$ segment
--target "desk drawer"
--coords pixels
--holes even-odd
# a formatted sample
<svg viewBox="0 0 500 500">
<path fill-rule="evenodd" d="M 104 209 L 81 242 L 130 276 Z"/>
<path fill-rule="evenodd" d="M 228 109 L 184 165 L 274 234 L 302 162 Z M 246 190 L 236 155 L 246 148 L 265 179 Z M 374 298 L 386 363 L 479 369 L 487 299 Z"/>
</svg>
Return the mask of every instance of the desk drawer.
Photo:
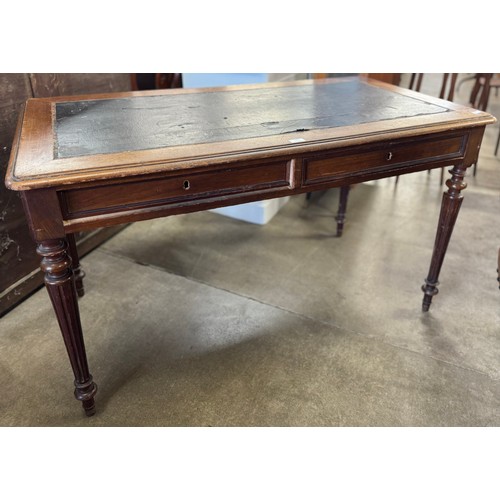
<svg viewBox="0 0 500 500">
<path fill-rule="evenodd" d="M 198 173 L 180 173 L 164 178 L 151 179 L 134 182 L 129 181 L 121 183 L 65 191 L 60 193 L 64 215 L 67 219 L 84 215 L 104 213 L 172 203 L 186 202 L 220 196 L 228 196 L 241 193 L 271 189 L 290 187 L 290 167 L 289 162 L 281 161 L 263 165 L 228 168 L 213 171 Z"/>
<path fill-rule="evenodd" d="M 439 139 L 434 139 L 425 141 L 398 143 L 390 143 L 385 146 L 373 147 L 365 147 L 347 154 L 340 151 L 327 156 L 304 158 L 304 185 L 327 181 L 333 178 L 340 178 L 352 174 L 360 174 L 378 170 L 393 169 L 398 167 L 429 163 L 443 160 L 459 158 L 463 156 L 465 147 L 465 136 L 463 134 Z"/>
</svg>

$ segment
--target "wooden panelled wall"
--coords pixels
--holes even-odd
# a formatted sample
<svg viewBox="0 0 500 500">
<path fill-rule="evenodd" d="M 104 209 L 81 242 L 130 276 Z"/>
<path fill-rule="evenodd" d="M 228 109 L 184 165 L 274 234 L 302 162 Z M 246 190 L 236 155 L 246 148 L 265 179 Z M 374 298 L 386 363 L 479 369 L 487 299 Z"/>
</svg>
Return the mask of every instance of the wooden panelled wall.
<svg viewBox="0 0 500 500">
<path fill-rule="evenodd" d="M 46 97 L 64 95 L 126 91 L 131 89 L 130 74 L 76 74 L 0 74 L 0 261 L 0 316 L 4 314 L 32 292 L 42 285 L 43 279 L 39 269 L 39 259 L 35 252 L 35 247 L 28 231 L 21 202 L 16 192 L 7 190 L 4 184 L 5 174 L 18 117 L 22 105 L 29 97 Z M 81 233 L 77 235 L 77 239 L 80 253 L 84 255 L 121 228 L 110 228 L 85 234 Z"/>
</svg>

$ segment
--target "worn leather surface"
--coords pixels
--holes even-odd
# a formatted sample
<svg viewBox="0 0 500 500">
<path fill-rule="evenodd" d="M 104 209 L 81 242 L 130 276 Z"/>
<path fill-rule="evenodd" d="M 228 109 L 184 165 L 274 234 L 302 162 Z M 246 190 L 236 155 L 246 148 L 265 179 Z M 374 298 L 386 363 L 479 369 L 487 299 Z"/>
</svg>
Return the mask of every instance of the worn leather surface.
<svg viewBox="0 0 500 500">
<path fill-rule="evenodd" d="M 283 87 L 271 87 L 259 89 L 136 97 L 57 103 L 56 108 L 56 136 L 55 155 L 59 158 L 140 150 L 268 136 L 313 129 L 337 127 L 364 123 L 445 112 L 445 108 L 383 89 L 370 86 L 358 80 L 353 80 L 327 84 Z"/>
</svg>

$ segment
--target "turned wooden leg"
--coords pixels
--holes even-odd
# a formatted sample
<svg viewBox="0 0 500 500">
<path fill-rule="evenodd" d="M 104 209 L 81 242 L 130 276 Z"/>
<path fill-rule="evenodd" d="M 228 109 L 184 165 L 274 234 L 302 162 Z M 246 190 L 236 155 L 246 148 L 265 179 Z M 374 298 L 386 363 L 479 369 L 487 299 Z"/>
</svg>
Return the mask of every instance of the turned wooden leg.
<svg viewBox="0 0 500 500">
<path fill-rule="evenodd" d="M 72 262 L 72 266 L 75 282 L 77 293 L 79 297 L 83 297 L 85 292 L 84 290 L 83 279 L 85 277 L 85 273 L 82 268 L 80 264 L 76 242 L 75 235 L 73 234 L 68 234 L 67 236 L 69 253 Z"/>
<path fill-rule="evenodd" d="M 71 261 L 68 251 L 68 245 L 66 239 L 55 239 L 38 242 L 37 252 L 41 257 L 41 268 L 45 275 L 45 284 L 54 308 L 75 377 L 75 396 L 82 404 L 87 416 L 92 416 L 95 412 L 94 398 L 97 388 L 89 372 L 84 343 L 80 320 L 77 297 Z"/>
<path fill-rule="evenodd" d="M 500 249 L 499 247 L 498 254 L 497 271 L 497 280 L 499 283 L 499 289 L 500 287 Z"/>
<path fill-rule="evenodd" d="M 422 307 L 423 311 L 428 311 L 432 301 L 432 297 L 438 293 L 438 279 L 445 255 L 451 236 L 459 211 L 463 198 L 461 192 L 467 185 L 464 181 L 466 167 L 459 165 L 454 167 L 449 171 L 453 177 L 445 182 L 449 190 L 443 194 L 442 202 L 437 231 L 429 273 L 422 288 L 424 295 Z"/>
<path fill-rule="evenodd" d="M 342 236 L 345 219 L 347 206 L 348 197 L 350 189 L 350 186 L 342 186 L 340 189 L 340 196 L 339 201 L 338 212 L 336 217 L 337 225 L 337 236 L 340 237 Z"/>
</svg>

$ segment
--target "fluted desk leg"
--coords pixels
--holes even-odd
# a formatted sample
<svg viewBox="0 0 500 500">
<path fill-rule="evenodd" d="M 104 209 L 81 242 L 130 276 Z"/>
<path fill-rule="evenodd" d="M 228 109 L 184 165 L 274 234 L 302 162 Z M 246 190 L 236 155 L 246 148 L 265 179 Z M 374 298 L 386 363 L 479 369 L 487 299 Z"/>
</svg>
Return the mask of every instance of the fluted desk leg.
<svg viewBox="0 0 500 500">
<path fill-rule="evenodd" d="M 443 194 L 441 209 L 436 237 L 429 272 L 422 289 L 424 295 L 422 307 L 423 311 L 429 311 L 433 296 L 438 293 L 438 281 L 439 275 L 455 223 L 462 203 L 463 197 L 461 191 L 467 187 L 464 178 L 466 167 L 462 165 L 456 165 L 450 170 L 451 178 L 446 181 L 448 191 Z"/>
<path fill-rule="evenodd" d="M 45 284 L 54 308 L 75 377 L 75 396 L 82 404 L 87 416 L 92 416 L 95 412 L 94 398 L 97 388 L 89 372 L 82 331 L 79 313 L 75 283 L 71 260 L 68 251 L 68 244 L 66 239 L 54 239 L 38 242 L 37 252 L 41 257 L 41 268 L 45 274 Z"/>
</svg>

